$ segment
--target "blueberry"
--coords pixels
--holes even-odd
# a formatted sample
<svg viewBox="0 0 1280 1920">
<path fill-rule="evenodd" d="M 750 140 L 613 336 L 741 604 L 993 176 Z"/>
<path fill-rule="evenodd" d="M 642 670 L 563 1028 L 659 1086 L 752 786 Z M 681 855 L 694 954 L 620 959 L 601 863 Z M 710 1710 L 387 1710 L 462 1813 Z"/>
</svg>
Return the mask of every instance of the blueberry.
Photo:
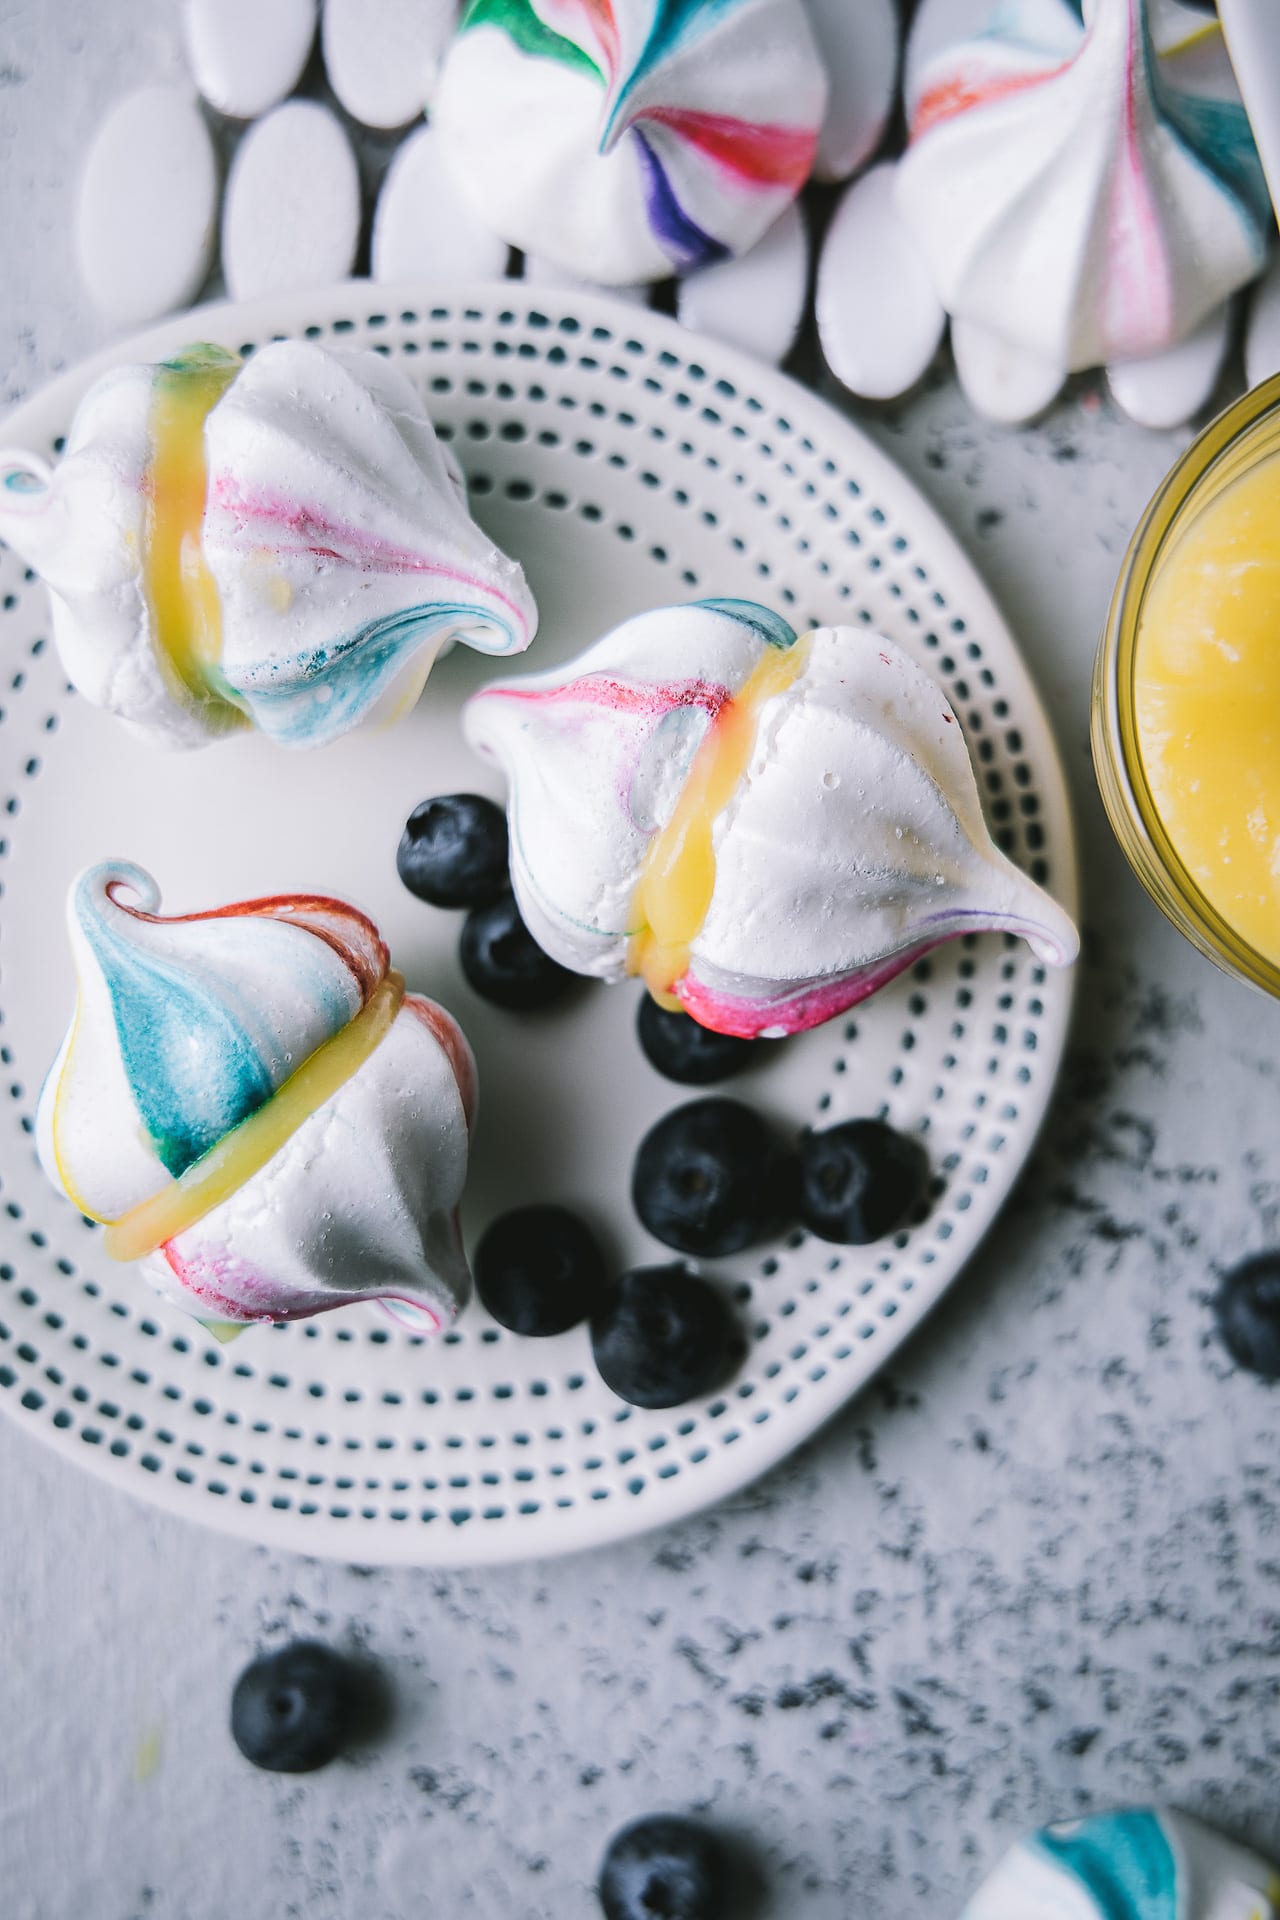
<svg viewBox="0 0 1280 1920">
<path fill-rule="evenodd" d="M 878 1120 L 858 1119 L 803 1136 L 800 1147 L 800 1218 L 805 1227 L 822 1239 L 847 1245 L 873 1242 L 897 1228 L 927 1192 L 928 1158 L 920 1143 Z"/>
<path fill-rule="evenodd" d="M 307 1772 L 325 1766 L 340 1753 L 350 1733 L 355 1715 L 351 1666 L 325 1643 L 297 1640 L 252 1662 L 237 1679 L 231 1701 L 231 1733 L 239 1750 L 254 1766 L 277 1772 Z"/>
<path fill-rule="evenodd" d="M 488 1311 L 502 1325 L 525 1336 L 551 1336 L 565 1331 L 586 1318 L 604 1286 L 604 1262 L 593 1236 L 579 1217 L 561 1206 L 530 1205 L 506 1213 L 492 1223 L 481 1238 L 473 1262 L 477 1294 Z"/>
<path fill-rule="evenodd" d="M 655 1069 L 669 1079 L 682 1084 L 705 1086 L 727 1078 L 744 1069 L 756 1057 L 754 1041 L 717 1033 L 701 1025 L 687 1014 L 664 1009 L 647 993 L 642 997 L 637 1018 L 637 1033 L 642 1050 Z"/>
<path fill-rule="evenodd" d="M 612 1284 L 591 1320 L 592 1353 L 601 1378 L 618 1396 L 636 1406 L 653 1409 L 676 1406 L 712 1391 L 727 1375 L 737 1335 L 733 1317 L 721 1294 L 704 1280 L 678 1265 L 631 1270 Z"/>
<path fill-rule="evenodd" d="M 1212 1305 L 1220 1335 L 1232 1359 L 1240 1366 L 1268 1380 L 1280 1379 L 1280 1250 L 1253 1255 L 1228 1271 L 1222 1278 Z"/>
<path fill-rule="evenodd" d="M 685 1817 L 657 1814 L 636 1821 L 612 1837 L 604 1858 L 599 1881 L 599 1898 L 606 1920 L 717 1920 L 728 1913 L 728 1864 L 721 1844 L 708 1829 Z"/>
<path fill-rule="evenodd" d="M 643 1225 L 658 1239 L 681 1252 L 708 1257 L 728 1255 L 750 1247 L 779 1230 L 789 1219 L 794 1197 L 794 1159 L 779 1143 L 761 1115 L 739 1102 L 714 1095 L 679 1107 L 655 1124 L 641 1143 L 633 1167 L 632 1200 Z"/>
<path fill-rule="evenodd" d="M 469 908 L 491 902 L 509 887 L 507 823 L 503 810 L 486 797 L 463 793 L 439 796 L 421 802 L 408 818 L 397 851 L 397 870 L 404 885 L 419 898 L 442 908 Z"/>
<path fill-rule="evenodd" d="M 460 941 L 460 958 L 463 971 L 473 990 L 496 1005 L 513 1011 L 527 1011 L 547 1006 L 565 993 L 576 977 L 546 954 L 532 937 L 520 915 L 513 895 L 508 891 L 494 902 L 473 909 L 465 920 Z"/>
</svg>

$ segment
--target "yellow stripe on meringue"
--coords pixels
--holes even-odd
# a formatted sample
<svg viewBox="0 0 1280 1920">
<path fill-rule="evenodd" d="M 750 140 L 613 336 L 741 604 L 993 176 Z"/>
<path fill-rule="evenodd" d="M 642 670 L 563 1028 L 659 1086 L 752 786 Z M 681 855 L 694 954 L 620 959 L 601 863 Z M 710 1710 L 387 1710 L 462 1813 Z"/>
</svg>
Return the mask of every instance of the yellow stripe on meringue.
<svg viewBox="0 0 1280 1920">
<path fill-rule="evenodd" d="M 204 430 L 206 419 L 240 371 L 240 360 L 211 347 L 157 367 L 148 421 L 150 452 L 143 572 L 143 584 L 159 659 L 171 669 L 187 696 L 200 704 L 227 707 L 227 722 L 238 711 L 210 682 L 222 656 L 222 620 L 218 589 L 203 555 L 203 525 L 208 483 Z"/>
<path fill-rule="evenodd" d="M 404 978 L 392 969 L 381 981 L 357 1017 L 312 1053 L 269 1099 L 170 1184 L 107 1226 L 104 1238 L 105 1251 L 117 1261 L 136 1261 L 191 1227 L 232 1196 L 280 1150 L 298 1129 L 356 1073 L 388 1033 L 404 1000 Z"/>
<path fill-rule="evenodd" d="M 717 873 L 712 830 L 746 774 L 755 746 L 761 710 L 767 702 L 790 687 L 803 670 L 810 649 L 806 635 L 784 650 L 770 647 L 735 696 L 714 717 L 698 749 L 672 814 L 647 851 L 633 903 L 640 930 L 630 939 L 627 971 L 642 976 L 653 998 L 672 1010 L 680 1009 L 673 987 L 688 969 L 691 948 L 709 913 Z"/>
</svg>

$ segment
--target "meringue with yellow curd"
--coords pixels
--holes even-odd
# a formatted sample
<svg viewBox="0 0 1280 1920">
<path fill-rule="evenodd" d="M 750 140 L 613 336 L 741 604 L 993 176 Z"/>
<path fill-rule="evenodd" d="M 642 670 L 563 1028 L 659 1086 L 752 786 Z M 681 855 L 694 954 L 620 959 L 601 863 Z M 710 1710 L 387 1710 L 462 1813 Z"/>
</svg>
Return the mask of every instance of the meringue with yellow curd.
<svg viewBox="0 0 1280 1920">
<path fill-rule="evenodd" d="M 1021 935 L 1051 964 L 1069 964 L 1079 944 L 1068 916 L 993 845 L 959 723 L 941 690 L 899 647 L 862 628 L 822 628 L 800 635 L 764 607 L 738 600 L 710 600 L 650 612 L 624 623 L 564 669 L 485 686 L 464 709 L 464 733 L 508 778 L 512 881 L 524 920 L 545 950 L 566 967 L 609 982 L 640 974 L 656 998 L 722 1033 L 772 1037 L 818 1025 L 864 998 L 944 940 L 988 928 Z"/>
<path fill-rule="evenodd" d="M 79 405 L 62 457 L 52 469 L 31 453 L 0 454 L 0 536 L 38 570 L 52 593 L 55 638 L 68 675 L 87 699 L 168 745 L 191 748 L 248 725 L 288 747 L 322 744 L 367 721 L 393 719 L 418 698 L 438 652 L 454 640 L 498 655 L 523 651 L 536 629 L 536 608 L 519 566 L 499 551 L 471 518 L 457 465 L 439 440 L 415 387 L 379 354 L 280 340 L 243 359 L 216 346 L 197 346 L 160 365 L 123 365 L 102 376 Z"/>
<path fill-rule="evenodd" d="M 110 861 L 86 870 L 70 888 L 68 919 L 78 978 L 76 1011 L 38 1102 L 37 1145 L 43 1169 L 82 1213 L 104 1225 L 107 1253 L 139 1262 L 156 1291 L 215 1327 L 297 1318 L 361 1300 L 374 1300 L 416 1328 L 434 1330 L 451 1320 L 470 1292 L 457 1218 L 475 1106 L 475 1068 L 465 1037 L 445 1009 L 406 990 L 373 923 L 341 900 L 302 895 L 257 899 L 195 914 L 161 916 L 156 882 L 137 865 Z"/>
</svg>

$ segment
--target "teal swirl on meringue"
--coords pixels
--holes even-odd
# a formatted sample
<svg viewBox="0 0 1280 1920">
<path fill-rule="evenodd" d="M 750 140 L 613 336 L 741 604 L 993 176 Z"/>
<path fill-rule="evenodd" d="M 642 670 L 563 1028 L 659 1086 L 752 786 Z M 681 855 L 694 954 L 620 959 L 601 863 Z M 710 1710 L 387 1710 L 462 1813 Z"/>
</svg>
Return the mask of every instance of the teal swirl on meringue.
<svg viewBox="0 0 1280 1920">
<path fill-rule="evenodd" d="M 1080 1884 L 1092 1900 L 1100 1920 L 1175 1920 L 1178 1912 L 1178 1872 L 1173 1850 L 1156 1813 L 1143 1808 L 1095 1816 L 1074 1826 L 1044 1829 L 1029 1843 Z"/>
<path fill-rule="evenodd" d="M 74 892 L 73 913 L 107 992 L 123 1071 L 146 1134 L 164 1168 L 176 1178 L 272 1095 L 313 1050 L 353 1020 L 363 1001 L 361 982 L 333 945 L 262 910 L 266 903 L 250 902 L 221 914 L 155 919 L 160 894 L 149 873 L 132 865 L 111 863 L 86 871 Z M 73 1038 L 63 1077 L 76 1073 Z M 139 904 L 125 905 L 116 890 L 132 891 Z"/>
</svg>

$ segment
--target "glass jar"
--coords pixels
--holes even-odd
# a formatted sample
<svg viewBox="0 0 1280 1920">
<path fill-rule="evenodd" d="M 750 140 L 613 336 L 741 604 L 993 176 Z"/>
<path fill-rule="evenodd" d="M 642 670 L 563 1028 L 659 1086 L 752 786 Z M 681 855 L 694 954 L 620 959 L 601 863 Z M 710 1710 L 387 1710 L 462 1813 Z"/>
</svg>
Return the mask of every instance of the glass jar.
<svg viewBox="0 0 1280 1920">
<path fill-rule="evenodd" d="M 1092 695 L 1091 736 L 1096 775 L 1110 823 L 1134 871 L 1165 915 L 1201 952 L 1234 977 L 1280 999 L 1280 967 L 1254 949 L 1205 896 L 1177 853 L 1155 805 L 1141 755 L 1135 692 L 1137 644 L 1146 599 L 1162 565 L 1196 517 L 1231 484 L 1263 460 L 1280 452 L 1280 378 L 1279 374 L 1249 392 L 1210 423 L 1177 461 L 1149 504 L 1130 543 L 1115 588 L 1095 664 Z"/>
</svg>

